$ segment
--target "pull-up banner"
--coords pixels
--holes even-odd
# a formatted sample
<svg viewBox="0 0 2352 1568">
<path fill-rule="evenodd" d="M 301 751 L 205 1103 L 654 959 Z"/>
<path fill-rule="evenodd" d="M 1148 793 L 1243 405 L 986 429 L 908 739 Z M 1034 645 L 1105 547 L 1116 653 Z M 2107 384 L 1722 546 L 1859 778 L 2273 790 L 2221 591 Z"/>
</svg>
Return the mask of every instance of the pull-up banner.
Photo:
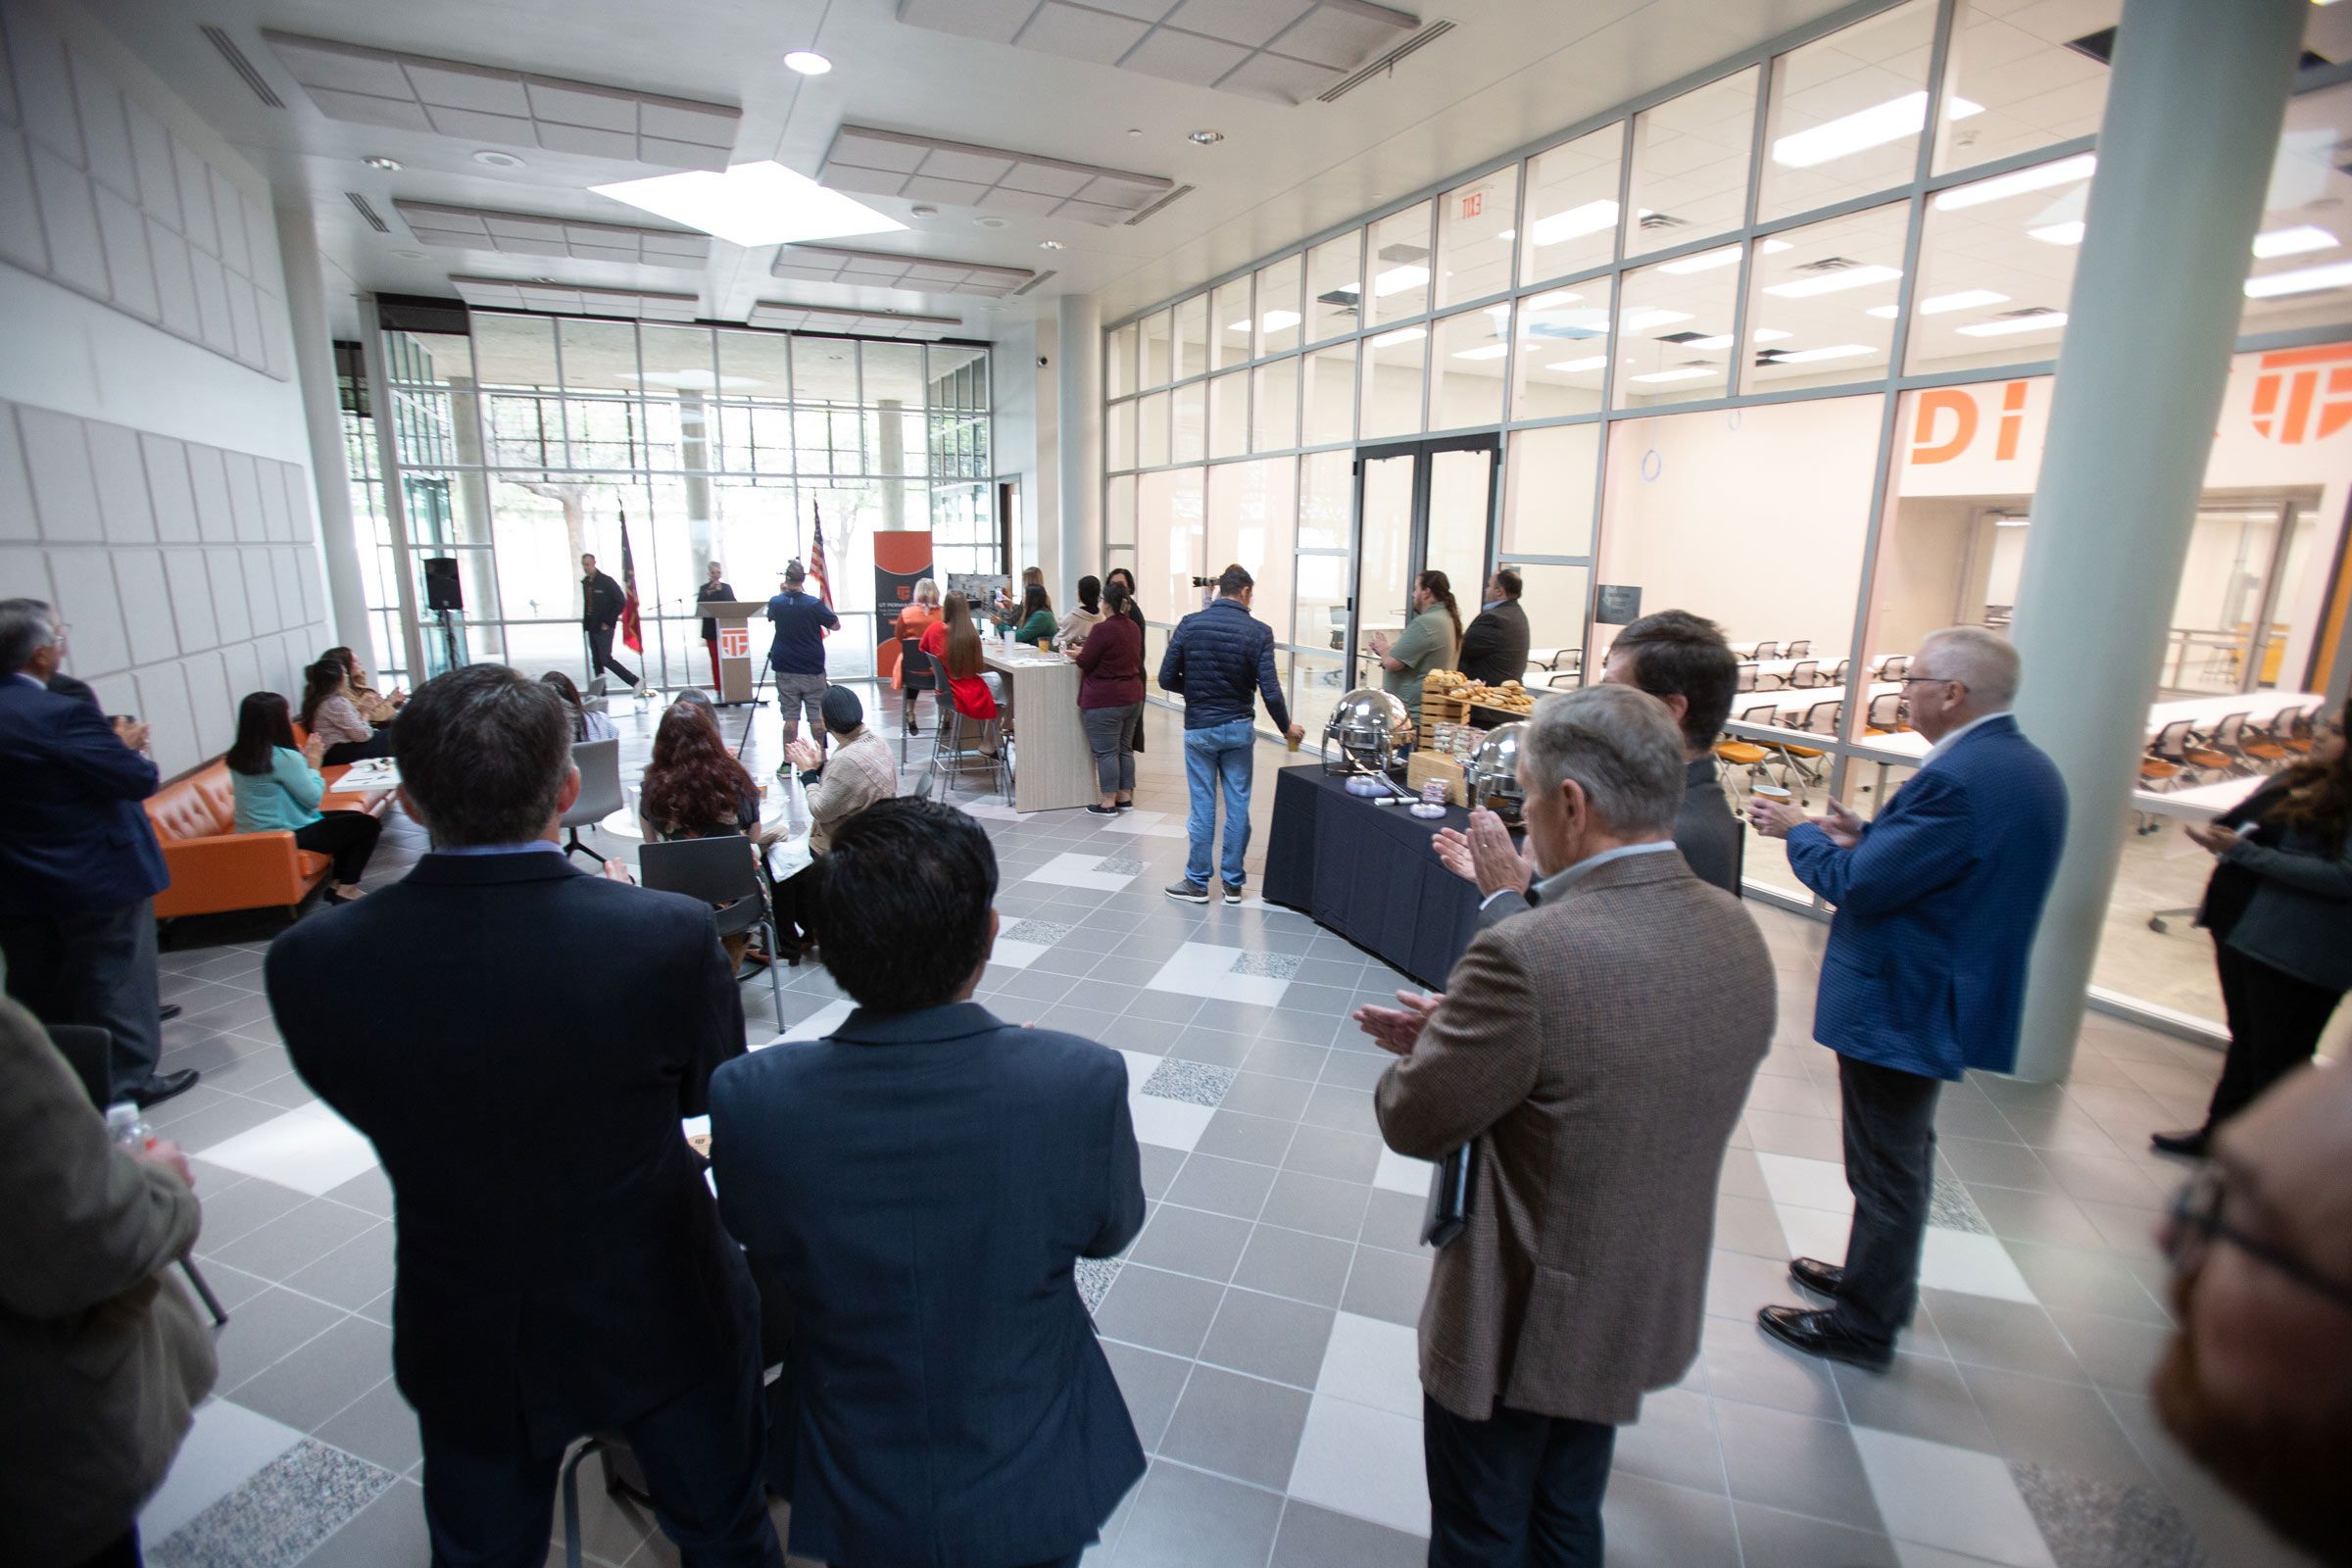
<svg viewBox="0 0 2352 1568">
<path fill-rule="evenodd" d="M 912 603 L 914 584 L 933 573 L 933 536 L 929 530 L 879 530 L 874 533 L 876 672 L 886 679 L 896 672 L 900 654 L 897 630 L 898 615 Z"/>
</svg>

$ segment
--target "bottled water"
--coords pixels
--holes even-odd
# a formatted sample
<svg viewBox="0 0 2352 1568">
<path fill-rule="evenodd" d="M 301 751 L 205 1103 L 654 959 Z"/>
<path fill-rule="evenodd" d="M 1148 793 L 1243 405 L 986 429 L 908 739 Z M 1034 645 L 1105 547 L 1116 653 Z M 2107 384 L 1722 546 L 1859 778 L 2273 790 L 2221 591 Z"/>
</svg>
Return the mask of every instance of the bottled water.
<svg viewBox="0 0 2352 1568">
<path fill-rule="evenodd" d="M 155 1142 L 153 1132 L 144 1119 L 139 1106 L 134 1102 L 122 1101 L 108 1106 L 105 1113 L 106 1124 L 112 1141 L 129 1152 L 139 1153 Z"/>
</svg>

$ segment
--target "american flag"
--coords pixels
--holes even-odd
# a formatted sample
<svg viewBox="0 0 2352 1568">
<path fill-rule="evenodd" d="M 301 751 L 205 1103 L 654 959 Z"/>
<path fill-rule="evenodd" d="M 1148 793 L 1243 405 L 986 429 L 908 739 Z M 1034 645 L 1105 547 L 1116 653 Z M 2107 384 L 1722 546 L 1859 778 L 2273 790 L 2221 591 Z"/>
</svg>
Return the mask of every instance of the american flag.
<svg viewBox="0 0 2352 1568">
<path fill-rule="evenodd" d="M 619 516 L 622 545 L 622 582 L 625 596 L 620 624 L 623 644 L 633 651 L 643 653 L 639 593 L 634 573 L 633 557 L 626 528 L 625 509 L 621 509 Z"/>
<path fill-rule="evenodd" d="M 815 581 L 817 597 L 830 610 L 832 605 L 822 529 L 821 507 L 812 500 L 812 514 L 814 521 L 813 541 L 808 564 L 808 573 Z"/>
</svg>

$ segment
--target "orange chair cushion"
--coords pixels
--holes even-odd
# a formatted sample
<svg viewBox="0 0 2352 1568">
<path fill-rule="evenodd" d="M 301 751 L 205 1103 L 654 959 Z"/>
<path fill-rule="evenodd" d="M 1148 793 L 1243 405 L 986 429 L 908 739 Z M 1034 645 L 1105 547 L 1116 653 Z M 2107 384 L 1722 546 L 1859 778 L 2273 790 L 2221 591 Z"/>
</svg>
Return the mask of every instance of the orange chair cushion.
<svg viewBox="0 0 2352 1568">
<path fill-rule="evenodd" d="M 286 830 L 242 834 L 235 831 L 233 783 L 223 760 L 217 760 L 162 787 L 144 805 L 161 846 L 172 883 L 155 900 L 155 913 L 162 918 L 298 905 L 325 876 L 331 863 L 327 857 L 300 850 Z M 329 793 L 320 803 L 321 809 L 356 809 L 379 815 L 389 801 L 389 792 L 335 794 L 333 787 L 347 768 L 325 769 Z"/>
<path fill-rule="evenodd" d="M 1762 763 L 1768 755 L 1762 747 L 1740 742 L 1723 742 L 1714 747 L 1714 754 L 1718 759 L 1739 766 L 1748 766 Z"/>
</svg>

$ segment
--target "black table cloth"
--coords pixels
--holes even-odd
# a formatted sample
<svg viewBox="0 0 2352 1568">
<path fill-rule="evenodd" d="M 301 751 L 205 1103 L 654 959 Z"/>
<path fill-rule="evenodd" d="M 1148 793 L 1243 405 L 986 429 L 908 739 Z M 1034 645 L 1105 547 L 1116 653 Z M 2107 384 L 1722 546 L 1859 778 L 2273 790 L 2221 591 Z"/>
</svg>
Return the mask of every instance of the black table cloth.
<svg viewBox="0 0 2352 1568">
<path fill-rule="evenodd" d="M 1364 948 L 1428 989 L 1442 989 L 1450 969 L 1475 935 L 1480 896 L 1475 886 L 1446 870 L 1430 842 L 1440 827 L 1466 831 L 1468 811 L 1450 807 L 1441 819 L 1412 816 L 1404 803 L 1385 806 L 1347 793 L 1344 778 L 1323 773 L 1319 765 L 1301 765 L 1278 771 L 1263 889 L 1268 902 L 1308 913 L 1317 923 Z"/>
</svg>

